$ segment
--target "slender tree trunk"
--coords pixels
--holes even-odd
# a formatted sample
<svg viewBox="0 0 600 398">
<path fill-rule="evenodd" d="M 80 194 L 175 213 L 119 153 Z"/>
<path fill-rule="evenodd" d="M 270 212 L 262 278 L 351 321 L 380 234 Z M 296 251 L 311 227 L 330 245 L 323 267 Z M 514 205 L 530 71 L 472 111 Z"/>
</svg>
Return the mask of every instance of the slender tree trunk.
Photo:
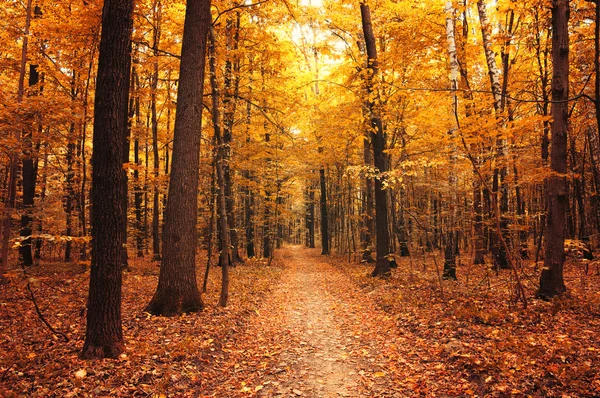
<svg viewBox="0 0 600 398">
<path fill-rule="evenodd" d="M 389 243 L 387 197 L 382 181 L 383 175 L 375 179 L 375 197 L 376 241 L 376 247 L 377 255 L 375 268 L 372 273 L 372 276 L 384 276 L 390 274 L 390 263 L 388 259 L 389 251 Z M 375 83 L 378 79 L 378 75 L 379 71 L 377 57 L 376 42 L 372 26 L 369 6 L 362 2 L 360 6 L 363 32 L 365 37 L 365 43 L 367 52 L 369 73 L 368 80 L 368 92 L 370 97 L 376 92 Z M 371 122 L 371 141 L 373 149 L 375 169 L 381 174 L 386 172 L 385 135 L 381 118 L 375 100 L 370 99 L 368 105 Z"/>
<path fill-rule="evenodd" d="M 221 130 L 221 121 L 219 107 L 220 102 L 216 76 L 216 47 L 214 31 L 212 25 L 209 30 L 210 45 L 209 50 L 210 78 L 212 97 L 212 117 L 215 139 L 217 147 L 216 168 L 218 191 L 217 199 L 219 204 L 217 207 L 219 212 L 219 226 L 221 242 L 220 264 L 222 271 L 222 277 L 221 292 L 219 302 L 220 307 L 226 307 L 228 299 L 229 275 L 230 251 L 229 236 L 227 214 L 224 165 L 226 153 L 225 142 Z"/>
<path fill-rule="evenodd" d="M 159 0 L 154 4 L 154 36 L 153 40 L 154 46 L 154 55 L 153 72 L 151 82 L 151 108 L 152 132 L 154 177 L 152 225 L 153 259 L 156 261 L 160 260 L 160 239 L 159 230 L 160 226 L 159 215 L 160 210 L 159 201 L 159 183 L 158 181 L 160 164 L 158 142 L 158 124 L 156 104 L 156 96 L 158 87 L 159 73 L 159 58 L 158 47 L 160 43 L 162 15 L 162 2 Z"/>
<path fill-rule="evenodd" d="M 568 203 L 568 193 L 566 176 L 567 164 L 568 101 L 569 91 L 568 87 L 569 79 L 569 35 L 568 31 L 569 9 L 569 0 L 552 0 L 552 54 L 553 64 L 552 87 L 552 139 L 550 165 L 553 173 L 546 181 L 546 189 L 548 204 L 546 235 L 546 245 L 544 265 L 540 278 L 540 284 L 537 296 L 543 298 L 550 298 L 565 292 L 566 288 L 563 277 L 565 226 L 565 220 Z"/>
<path fill-rule="evenodd" d="M 369 172 L 365 178 L 365 185 L 363 209 L 363 222 L 364 226 L 363 241 L 363 249 L 367 249 L 371 247 L 375 232 L 374 229 L 374 215 L 373 184 L 374 186 L 373 178 L 369 176 Z M 373 164 L 371 145 L 368 139 L 364 139 L 363 151 L 364 163 L 366 167 L 370 168 Z"/>
<path fill-rule="evenodd" d="M 505 104 L 504 97 L 508 76 L 507 77 L 508 70 L 505 71 L 504 80 L 504 91 L 500 81 L 500 71 L 496 63 L 494 50 L 492 50 L 491 37 L 491 27 L 487 15 L 485 0 L 478 0 L 477 4 L 482 34 L 482 41 L 489 73 L 490 84 L 494 102 L 493 104 L 499 129 L 503 128 L 502 115 Z M 499 206 L 500 217 L 501 231 L 495 231 L 503 234 L 504 240 L 508 241 L 508 197 L 507 168 L 505 164 L 501 164 L 501 166 L 494 171 L 494 184 L 497 188 L 491 193 L 495 196 L 492 200 L 495 204 L 492 206 Z M 494 268 L 509 269 L 506 251 L 499 238 L 492 237 L 492 251 L 494 255 Z M 496 141 L 498 162 L 501 163 L 505 162 L 506 154 L 506 143 L 501 132 L 498 132 Z"/>
<path fill-rule="evenodd" d="M 131 58 L 131 43 L 133 0 L 106 0 L 104 5 L 95 101 L 92 167 L 92 202 L 94 206 L 92 213 L 92 255 L 85 341 L 81 355 L 85 358 L 118 357 L 124 348 L 121 318 L 121 254 L 124 241 L 123 228 L 126 218 L 126 211 L 122 197 L 125 183 L 123 168 L 123 139 L 127 130 L 127 107 Z"/>
<path fill-rule="evenodd" d="M 23 133 L 22 142 L 23 149 L 22 172 L 22 195 L 23 213 L 21 217 L 21 226 L 20 235 L 22 239 L 19 249 L 19 259 L 24 266 L 29 266 L 33 265 L 32 247 L 33 219 L 33 212 L 36 182 L 37 174 L 33 157 L 33 124 Z M 37 65 L 30 65 L 30 71 L 28 84 L 30 88 L 39 84 L 39 73 L 37 69 Z M 37 16 L 40 11 L 37 6 L 34 11 Z"/>
<path fill-rule="evenodd" d="M 43 161 L 43 165 L 41 168 L 41 174 L 40 191 L 39 202 L 42 207 L 46 197 L 47 176 L 48 160 L 48 152 L 44 145 L 40 145 L 40 148 L 44 147 Z M 37 261 L 41 260 L 42 239 L 35 239 L 34 256 L 34 260 Z M 43 225 L 42 218 L 38 217 L 36 221 L 36 232 L 41 235 L 43 231 Z M 35 169 L 39 171 L 39 161 Z"/>
<path fill-rule="evenodd" d="M 458 116 L 458 97 L 456 93 L 460 74 L 455 37 L 454 11 L 452 1 L 447 1 L 445 9 L 446 15 L 446 26 L 447 46 L 450 64 L 450 81 L 452 94 L 451 119 L 453 121 L 448 134 L 450 135 L 451 169 L 448 179 L 451 193 L 449 214 L 445 232 L 446 238 L 445 240 L 443 278 L 456 280 L 456 260 L 457 252 L 456 248 L 458 242 L 456 229 L 457 215 L 457 194 L 456 159 L 456 149 L 453 140 L 455 133 L 458 128 L 457 122 Z"/>
<path fill-rule="evenodd" d="M 264 205 L 263 218 L 263 258 L 271 258 L 271 230 L 270 232 L 271 224 L 271 209 L 270 209 L 272 200 L 271 195 L 270 189 L 266 188 L 265 191 Z M 265 132 L 265 143 L 268 145 L 270 141 L 270 134 Z M 267 165 L 271 164 L 269 157 L 266 161 Z"/>
<path fill-rule="evenodd" d="M 173 155 L 163 238 L 163 252 L 157 290 L 147 308 L 148 312 L 158 315 L 176 315 L 186 312 L 199 311 L 204 307 L 196 280 L 197 215 L 199 210 L 197 204 L 199 175 L 200 131 L 202 120 L 202 100 L 207 34 L 211 23 L 210 0 L 187 0 L 182 49 L 173 145 Z"/>
<path fill-rule="evenodd" d="M 233 188 L 232 172 L 230 163 L 233 137 L 233 128 L 237 103 L 237 99 L 239 83 L 239 73 L 233 74 L 239 67 L 237 59 L 237 55 L 231 56 L 231 52 L 236 53 L 238 48 L 239 32 L 239 14 L 235 25 L 233 19 L 228 18 L 226 22 L 226 45 L 228 52 L 228 57 L 225 64 L 223 106 L 224 110 L 223 119 L 223 138 L 224 144 L 223 151 L 223 166 L 228 221 L 231 247 L 230 260 L 232 264 L 242 262 L 239 252 L 239 238 L 236 226 L 235 210 L 236 206 Z"/>
<path fill-rule="evenodd" d="M 320 199 L 321 221 L 321 237 L 322 255 L 329 255 L 329 234 L 328 211 L 325 172 L 324 168 L 319 169 L 320 181 Z"/>
<path fill-rule="evenodd" d="M 74 170 L 75 142 L 75 123 L 71 122 L 69 130 L 69 134 L 66 157 L 67 168 L 66 173 L 66 187 L 65 204 L 66 228 L 65 233 L 68 237 L 73 235 L 73 208 L 74 190 L 73 188 L 75 171 Z M 72 242 L 68 239 L 65 245 L 65 252 L 64 259 L 66 263 L 71 261 Z M 72 94 L 74 94 L 74 86 L 73 88 Z"/>
</svg>

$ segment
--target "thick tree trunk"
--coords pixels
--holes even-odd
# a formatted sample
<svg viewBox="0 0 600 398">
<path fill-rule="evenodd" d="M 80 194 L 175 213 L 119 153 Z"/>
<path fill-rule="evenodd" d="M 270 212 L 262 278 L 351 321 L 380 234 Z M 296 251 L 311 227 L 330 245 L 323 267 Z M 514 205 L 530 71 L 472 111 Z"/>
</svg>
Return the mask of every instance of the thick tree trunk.
<svg viewBox="0 0 600 398">
<path fill-rule="evenodd" d="M 566 174 L 567 168 L 568 99 L 569 91 L 569 34 L 568 30 L 569 10 L 569 0 L 552 0 L 552 28 L 553 32 L 552 43 L 553 74 L 552 79 L 552 118 L 551 169 L 554 174 L 546 179 L 546 189 L 548 204 L 548 209 L 546 233 L 546 245 L 544 265 L 540 278 L 540 284 L 537 296 L 543 298 L 550 298 L 565 292 L 566 288 L 563 277 L 565 226 L 565 220 L 568 203 L 568 194 Z"/>
<path fill-rule="evenodd" d="M 81 354 L 83 358 L 117 357 L 124 349 L 121 318 L 121 253 L 124 241 L 123 227 L 126 217 L 124 203 L 122 198 L 125 182 L 123 170 L 123 139 L 127 130 L 127 107 L 131 58 L 131 43 L 133 0 L 106 0 L 104 5 L 95 101 L 95 107 L 92 166 L 92 202 L 94 206 L 92 212 L 92 254 L 85 343 Z"/>
<path fill-rule="evenodd" d="M 185 18 L 174 134 L 171 173 L 163 238 L 163 250 L 157 291 L 147 307 L 148 312 L 158 315 L 178 315 L 184 312 L 199 311 L 204 307 L 196 280 L 197 215 L 198 211 L 197 201 L 199 176 L 200 132 L 202 117 L 202 98 L 207 34 L 211 23 L 210 0 L 188 0 Z"/>
</svg>

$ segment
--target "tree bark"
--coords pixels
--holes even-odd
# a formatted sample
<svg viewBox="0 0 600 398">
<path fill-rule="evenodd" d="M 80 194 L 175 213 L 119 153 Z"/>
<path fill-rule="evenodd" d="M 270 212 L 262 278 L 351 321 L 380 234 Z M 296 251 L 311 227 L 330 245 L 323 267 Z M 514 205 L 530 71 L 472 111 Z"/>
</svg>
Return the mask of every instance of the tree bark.
<svg viewBox="0 0 600 398">
<path fill-rule="evenodd" d="M 202 310 L 203 304 L 196 280 L 197 215 L 198 211 L 197 201 L 199 177 L 200 132 L 202 120 L 202 101 L 207 33 L 211 23 L 210 0 L 188 0 L 185 17 L 174 133 L 171 172 L 163 238 L 163 251 L 157 290 L 146 310 L 152 314 L 169 316 Z"/>
<path fill-rule="evenodd" d="M 156 103 L 156 97 L 158 88 L 159 74 L 159 56 L 158 47 L 160 43 L 162 15 L 162 2 L 159 0 L 155 2 L 153 14 L 154 19 L 153 40 L 153 53 L 154 57 L 153 68 L 153 72 L 151 80 L 151 110 L 152 132 L 153 156 L 153 173 L 154 179 L 152 221 L 152 225 L 153 259 L 156 261 L 160 260 L 160 236 L 159 232 L 160 226 L 159 215 L 160 211 L 159 200 L 159 183 L 158 181 L 160 164 L 158 142 L 158 123 Z"/>
<path fill-rule="evenodd" d="M 372 276 L 384 276 L 390 274 L 390 263 L 387 257 L 389 254 L 389 236 L 388 225 L 387 196 L 383 184 L 383 174 L 386 170 L 386 156 L 384 152 L 386 144 L 382 121 L 374 99 L 369 98 L 376 92 L 374 82 L 378 77 L 379 68 L 377 58 L 376 41 L 373 31 L 369 6 L 362 2 L 360 5 L 362 25 L 367 53 L 368 59 L 368 68 L 369 72 L 367 85 L 369 97 L 368 106 L 368 111 L 371 121 L 371 129 L 370 134 L 373 150 L 374 164 L 375 168 L 380 175 L 375 180 L 375 206 L 376 238 L 376 247 L 377 255 L 375 268 L 372 273 Z"/>
<path fill-rule="evenodd" d="M 329 240 L 330 242 L 329 234 L 328 211 L 325 172 L 324 168 L 319 169 L 320 183 L 320 205 L 321 225 L 320 223 L 321 231 L 321 237 L 322 255 L 329 255 Z"/>
<path fill-rule="evenodd" d="M 95 100 L 95 107 L 92 166 L 92 204 L 92 255 L 85 341 L 81 355 L 84 358 L 92 358 L 117 357 L 124 349 L 121 315 L 121 253 L 124 241 L 123 228 L 126 216 L 123 198 L 125 180 L 123 169 L 123 139 L 127 130 L 127 115 L 130 67 L 131 63 L 131 44 L 133 0 L 107 0 L 104 4 Z"/>
<path fill-rule="evenodd" d="M 237 103 L 239 82 L 238 73 L 234 77 L 232 72 L 237 72 L 238 67 L 237 54 L 233 58 L 230 53 L 232 50 L 235 54 L 238 48 L 239 16 L 239 12 L 236 25 L 230 17 L 226 22 L 226 45 L 228 52 L 228 57 L 225 63 L 223 103 L 224 112 L 223 117 L 223 160 L 222 164 L 224 176 L 228 226 L 230 244 L 231 248 L 230 261 L 233 264 L 242 262 L 239 252 L 239 238 L 236 226 L 235 210 L 236 206 L 235 198 L 233 188 L 232 171 L 230 162 L 231 158 L 233 135 L 233 128 Z"/>
<path fill-rule="evenodd" d="M 485 0 L 478 0 L 477 5 L 481 28 L 483 44 L 494 103 L 493 104 L 499 129 L 503 127 L 502 114 L 504 110 L 505 103 L 504 98 L 508 76 L 506 75 L 508 70 L 505 71 L 504 80 L 504 89 L 500 82 L 500 70 L 497 66 L 493 49 L 491 37 L 492 31 L 487 15 Z M 499 188 L 494 189 L 492 193 L 494 196 L 493 201 L 498 207 L 498 201 L 501 223 L 501 231 L 495 232 L 503 234 L 504 240 L 508 241 L 508 221 L 507 217 L 508 209 L 508 198 L 507 169 L 506 165 L 502 165 L 494 171 L 494 186 Z M 506 251 L 501 243 L 501 239 L 492 237 L 492 251 L 494 255 L 494 268 L 509 269 Z M 498 162 L 502 162 L 506 155 L 506 142 L 499 131 L 496 141 Z"/>
<path fill-rule="evenodd" d="M 447 1 L 445 9 L 446 17 L 446 33 L 447 47 L 449 59 L 450 77 L 450 81 L 452 97 L 451 116 L 452 124 L 448 133 L 450 136 L 450 148 L 451 168 L 448 179 L 451 195 L 449 199 L 449 214 L 445 233 L 446 237 L 444 251 L 444 259 L 443 278 L 457 280 L 456 269 L 457 244 L 458 244 L 456 228 L 457 214 L 457 199 L 456 154 L 456 149 L 453 141 L 455 133 L 458 128 L 457 117 L 458 119 L 458 99 L 457 92 L 460 73 L 456 45 L 455 35 L 454 12 L 452 1 Z"/>
<path fill-rule="evenodd" d="M 226 197 L 226 185 L 224 169 L 224 164 L 226 155 L 225 142 L 221 130 L 221 119 L 219 109 L 220 102 L 216 76 L 216 47 L 214 31 L 212 25 L 209 30 L 209 38 L 210 42 L 209 51 L 210 77 L 212 104 L 212 117 L 216 148 L 216 169 L 218 190 L 217 201 L 218 199 L 219 224 L 219 228 L 221 240 L 220 264 L 222 271 L 222 277 L 221 292 L 219 302 L 220 307 L 226 307 L 228 298 L 229 275 L 230 253 L 229 230 Z"/>
<path fill-rule="evenodd" d="M 33 219 L 33 212 L 37 172 L 34 162 L 33 155 L 33 123 L 24 133 L 22 139 L 23 150 L 22 171 L 22 195 L 23 213 L 21 217 L 21 226 L 20 235 L 22 239 L 19 249 L 19 259 L 24 266 L 29 266 L 33 265 L 32 247 Z M 37 65 L 30 65 L 30 71 L 28 84 L 30 88 L 39 84 L 39 73 L 37 69 Z M 39 16 L 39 8 L 35 7 L 34 14 Z"/>
<path fill-rule="evenodd" d="M 548 203 L 548 208 L 546 234 L 546 245 L 544 265 L 540 278 L 540 285 L 536 296 L 547 299 L 561 294 L 566 291 L 563 276 L 565 228 L 565 220 L 568 203 L 568 194 L 566 174 L 567 168 L 568 103 L 569 89 L 569 34 L 568 30 L 569 10 L 569 0 L 552 0 L 552 53 L 553 65 L 552 88 L 552 137 L 550 159 L 550 165 L 553 173 L 546 181 L 546 191 Z"/>
</svg>

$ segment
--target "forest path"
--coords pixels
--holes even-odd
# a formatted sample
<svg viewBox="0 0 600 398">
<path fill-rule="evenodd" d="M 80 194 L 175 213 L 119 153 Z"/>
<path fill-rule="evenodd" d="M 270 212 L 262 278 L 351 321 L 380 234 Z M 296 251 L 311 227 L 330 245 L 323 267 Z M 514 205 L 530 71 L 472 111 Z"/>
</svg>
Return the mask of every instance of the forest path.
<svg viewBox="0 0 600 398">
<path fill-rule="evenodd" d="M 349 360 L 349 356 L 345 342 L 352 337 L 342 327 L 332 309 L 346 306 L 341 298 L 332 294 L 328 284 L 336 283 L 335 277 L 337 272 L 314 255 L 314 251 L 309 251 L 297 246 L 291 246 L 284 252 L 287 269 L 283 277 L 284 283 L 277 288 L 272 297 L 273 303 L 283 303 L 280 329 L 289 331 L 291 339 L 298 344 L 282 352 L 278 366 L 280 370 L 289 369 L 294 373 L 289 381 L 280 385 L 276 392 L 283 396 L 304 395 L 317 397 L 343 397 L 356 396 L 357 384 L 355 371 Z"/>
<path fill-rule="evenodd" d="M 236 351 L 243 352 L 243 359 L 238 358 L 238 370 L 240 374 L 254 373 L 251 378 L 238 379 L 242 386 L 242 390 L 260 397 L 399 397 L 405 395 L 390 386 L 386 367 L 381 359 L 386 343 L 372 336 L 381 330 L 378 326 L 379 317 L 372 318 L 365 314 L 365 309 L 375 307 L 364 293 L 339 270 L 328 262 L 331 258 L 320 256 L 318 249 L 309 249 L 299 246 L 288 246 L 277 252 L 278 257 L 285 267 L 281 280 L 247 326 L 243 334 L 237 336 Z"/>
</svg>

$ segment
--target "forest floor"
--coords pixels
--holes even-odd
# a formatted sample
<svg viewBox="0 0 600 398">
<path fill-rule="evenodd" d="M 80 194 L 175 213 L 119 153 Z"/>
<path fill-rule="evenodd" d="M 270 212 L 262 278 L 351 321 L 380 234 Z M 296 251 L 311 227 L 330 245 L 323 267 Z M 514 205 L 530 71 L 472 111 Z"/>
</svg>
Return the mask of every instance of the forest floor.
<svg viewBox="0 0 600 398">
<path fill-rule="evenodd" d="M 211 270 L 204 312 L 170 318 L 154 317 L 142 312 L 156 286 L 158 266 L 143 260 L 131 259 L 132 272 L 125 273 L 123 291 L 123 324 L 127 350 L 118 360 L 84 361 L 78 358 L 85 329 L 85 302 L 89 273 L 79 273 L 74 265 L 50 263 L 31 268 L 26 275 L 13 270 L 9 275 L 12 283 L 0 287 L 0 397 L 138 396 L 145 397 L 440 397 L 473 396 L 600 397 L 600 279 L 594 266 L 586 276 L 581 263 L 571 260 L 566 269 L 568 296 L 551 302 L 533 300 L 536 275 L 531 264 L 523 264 L 522 277 L 529 299 L 527 308 L 511 302 L 515 283 L 507 270 L 497 274 L 482 266 L 459 266 L 459 282 L 444 281 L 442 294 L 432 255 L 398 260 L 399 266 L 389 278 L 369 278 L 370 267 L 348 262 L 348 258 L 319 256 L 319 250 L 289 246 L 277 251 L 273 265 L 254 259 L 230 270 L 232 279 L 229 307 L 217 307 L 220 268 Z M 28 283 L 44 318 L 61 334 L 53 334 L 39 319 L 31 299 Z"/>
</svg>

